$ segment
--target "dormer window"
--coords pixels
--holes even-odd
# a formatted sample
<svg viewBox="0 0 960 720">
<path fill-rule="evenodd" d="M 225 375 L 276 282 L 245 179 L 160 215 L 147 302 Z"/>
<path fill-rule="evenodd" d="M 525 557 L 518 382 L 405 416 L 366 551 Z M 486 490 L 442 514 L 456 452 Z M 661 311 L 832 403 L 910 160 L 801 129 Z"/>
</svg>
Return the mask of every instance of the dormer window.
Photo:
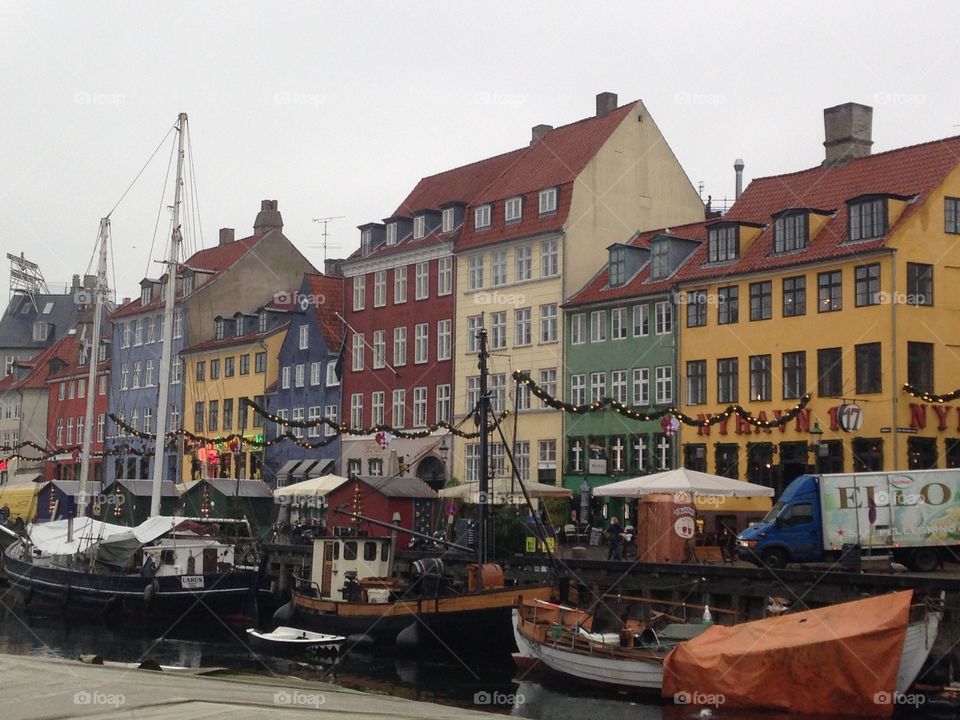
<svg viewBox="0 0 960 720">
<path fill-rule="evenodd" d="M 235 320 L 235 336 L 239 338 L 243 336 L 244 332 L 245 318 L 242 316 L 237 316 Z"/>
<path fill-rule="evenodd" d="M 422 239 L 426 234 L 426 216 L 421 215 L 414 218 L 413 233 L 413 240 Z"/>
<path fill-rule="evenodd" d="M 540 191 L 539 196 L 539 214 L 543 215 L 555 213 L 557 209 L 557 188 L 548 188 Z"/>
<path fill-rule="evenodd" d="M 368 229 L 361 231 L 361 247 L 363 256 L 369 255 L 371 249 L 372 235 L 372 231 Z"/>
<path fill-rule="evenodd" d="M 217 319 L 215 322 L 215 340 L 224 340 L 225 324 L 223 319 Z"/>
<path fill-rule="evenodd" d="M 774 224 L 774 253 L 782 253 L 805 249 L 808 244 L 808 213 L 803 212 L 782 215 L 776 218 Z"/>
<path fill-rule="evenodd" d="M 266 332 L 267 327 L 268 315 L 266 311 L 262 311 L 259 315 L 259 325 L 258 330 L 260 334 Z"/>
<path fill-rule="evenodd" d="M 445 208 L 442 212 L 442 226 L 441 228 L 443 233 L 453 232 L 455 219 L 455 209 L 451 207 L 449 208 Z"/>
<path fill-rule="evenodd" d="M 142 288 L 141 297 L 141 305 L 148 305 L 151 301 L 151 287 L 152 286 L 148 285 Z"/>
<path fill-rule="evenodd" d="M 708 262 L 713 263 L 737 259 L 739 252 L 739 227 L 734 224 L 711 228 L 708 233 Z"/>
<path fill-rule="evenodd" d="M 396 222 L 392 222 L 387 225 L 386 232 L 386 244 L 391 246 L 397 244 L 398 225 Z"/>
<path fill-rule="evenodd" d="M 33 322 L 32 336 L 33 342 L 43 342 L 47 340 L 49 332 L 50 326 L 47 322 Z"/>
<path fill-rule="evenodd" d="M 660 240 L 651 244 L 651 279 L 656 280 L 666 278 L 669 274 L 669 242 Z"/>
<path fill-rule="evenodd" d="M 475 208 L 475 229 L 479 229 L 488 228 L 491 223 L 491 205 L 487 204 Z"/>
<path fill-rule="evenodd" d="M 519 222 L 522 216 L 522 197 L 515 197 L 507 200 L 505 204 L 505 222 Z"/>
<path fill-rule="evenodd" d="M 42 314 L 47 315 L 51 314 L 54 306 L 54 302 L 47 302 L 44 306 L 43 311 L 42 309 Z"/>
<path fill-rule="evenodd" d="M 194 286 L 194 277 L 192 274 L 188 274 L 183 277 L 182 283 L 183 285 L 183 294 L 185 295 L 189 294 L 193 292 Z"/>
<path fill-rule="evenodd" d="M 608 275 L 610 287 L 619 287 L 625 282 L 626 266 L 626 260 L 625 249 L 620 247 L 610 249 L 609 254 L 609 270 Z"/>
<path fill-rule="evenodd" d="M 848 205 L 848 218 L 849 240 L 852 241 L 873 239 L 882 237 L 886 233 L 887 215 L 887 203 L 886 198 L 869 198 L 860 200 L 851 201 Z"/>
</svg>

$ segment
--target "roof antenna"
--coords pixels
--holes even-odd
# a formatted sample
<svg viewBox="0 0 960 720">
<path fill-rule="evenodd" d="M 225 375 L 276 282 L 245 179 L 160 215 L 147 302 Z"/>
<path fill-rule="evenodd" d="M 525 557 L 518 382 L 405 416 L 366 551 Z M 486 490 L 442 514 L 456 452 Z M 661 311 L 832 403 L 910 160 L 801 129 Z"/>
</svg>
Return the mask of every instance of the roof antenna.
<svg viewBox="0 0 960 720">
<path fill-rule="evenodd" d="M 324 264 L 326 264 L 328 247 L 339 248 L 339 245 L 328 246 L 328 223 L 334 220 L 344 218 L 347 216 L 327 216 L 329 217 L 313 218 L 313 222 L 323 224 L 323 229 L 322 233 L 323 243 L 322 242 Z M 310 247 L 316 247 L 315 245 Z"/>
</svg>

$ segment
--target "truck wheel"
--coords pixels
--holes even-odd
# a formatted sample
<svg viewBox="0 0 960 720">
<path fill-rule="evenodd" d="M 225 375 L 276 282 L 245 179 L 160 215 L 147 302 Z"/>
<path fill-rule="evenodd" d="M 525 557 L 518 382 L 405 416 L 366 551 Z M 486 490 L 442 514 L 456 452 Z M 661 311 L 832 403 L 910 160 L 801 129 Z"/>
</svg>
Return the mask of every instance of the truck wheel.
<svg viewBox="0 0 960 720">
<path fill-rule="evenodd" d="M 762 564 L 771 569 L 781 569 L 785 568 L 788 562 L 788 557 L 784 550 L 777 548 L 772 548 L 765 551 L 761 556 Z"/>
<path fill-rule="evenodd" d="M 911 553 L 909 565 L 915 572 L 932 572 L 938 569 L 940 565 L 940 560 L 939 556 L 935 550 L 931 548 L 918 548 Z"/>
</svg>

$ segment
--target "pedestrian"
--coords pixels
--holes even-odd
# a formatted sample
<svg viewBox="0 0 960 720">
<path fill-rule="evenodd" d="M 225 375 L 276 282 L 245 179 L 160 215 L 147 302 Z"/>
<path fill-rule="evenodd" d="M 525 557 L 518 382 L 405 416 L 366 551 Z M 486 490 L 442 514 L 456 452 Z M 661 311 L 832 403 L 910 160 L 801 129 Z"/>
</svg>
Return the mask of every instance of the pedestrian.
<svg viewBox="0 0 960 720">
<path fill-rule="evenodd" d="M 607 558 L 609 560 L 621 560 L 621 538 L 622 528 L 617 517 L 612 517 L 607 531 L 608 533 L 609 544 Z"/>
</svg>

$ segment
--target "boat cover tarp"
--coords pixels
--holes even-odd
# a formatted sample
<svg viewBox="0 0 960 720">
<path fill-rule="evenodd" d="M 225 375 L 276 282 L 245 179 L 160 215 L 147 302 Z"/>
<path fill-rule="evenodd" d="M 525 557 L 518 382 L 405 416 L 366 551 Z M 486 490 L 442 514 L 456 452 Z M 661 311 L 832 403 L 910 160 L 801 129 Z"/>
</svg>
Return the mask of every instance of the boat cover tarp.
<svg viewBox="0 0 960 720">
<path fill-rule="evenodd" d="M 908 623 L 912 591 L 905 591 L 727 627 L 715 625 L 699 636 L 677 646 L 665 659 L 663 697 L 680 697 L 693 703 L 722 705 L 724 713 L 733 708 L 771 709 L 796 713 L 885 717 L 892 715 L 893 704 L 877 704 L 875 697 L 893 696 Z"/>
<path fill-rule="evenodd" d="M 84 517 L 73 519 L 72 539 L 68 540 L 69 532 L 69 520 L 60 520 L 30 525 L 29 536 L 34 546 L 46 555 L 71 555 L 79 551 L 87 550 L 92 544 L 100 543 L 101 554 L 105 548 L 108 553 L 111 545 L 124 554 L 130 546 L 135 549 L 160 537 L 188 519 L 181 517 L 155 516 L 134 527 L 119 526 Z"/>
</svg>

